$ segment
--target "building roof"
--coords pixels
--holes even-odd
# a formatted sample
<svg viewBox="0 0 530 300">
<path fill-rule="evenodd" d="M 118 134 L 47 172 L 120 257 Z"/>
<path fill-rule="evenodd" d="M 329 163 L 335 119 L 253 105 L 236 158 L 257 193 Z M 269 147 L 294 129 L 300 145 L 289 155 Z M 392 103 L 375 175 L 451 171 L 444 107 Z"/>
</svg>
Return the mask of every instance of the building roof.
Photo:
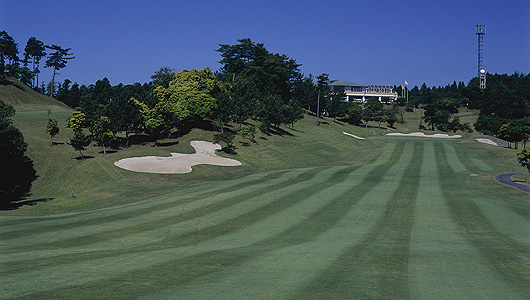
<svg viewBox="0 0 530 300">
<path fill-rule="evenodd" d="M 341 80 L 333 80 L 328 84 L 331 86 L 343 86 L 360 87 L 365 87 L 365 85 L 363 85 L 355 83 L 345 81 Z"/>
</svg>

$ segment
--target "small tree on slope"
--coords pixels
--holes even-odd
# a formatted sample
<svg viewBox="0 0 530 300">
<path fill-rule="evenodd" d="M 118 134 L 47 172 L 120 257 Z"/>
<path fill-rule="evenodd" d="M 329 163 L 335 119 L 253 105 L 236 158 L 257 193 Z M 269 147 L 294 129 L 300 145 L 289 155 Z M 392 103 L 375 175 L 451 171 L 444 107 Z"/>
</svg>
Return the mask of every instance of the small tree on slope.
<svg viewBox="0 0 530 300">
<path fill-rule="evenodd" d="M 527 167 L 530 175 L 530 147 L 525 147 L 521 152 L 517 153 L 517 157 L 519 160 L 519 164 L 520 162 L 521 166 Z"/>
</svg>

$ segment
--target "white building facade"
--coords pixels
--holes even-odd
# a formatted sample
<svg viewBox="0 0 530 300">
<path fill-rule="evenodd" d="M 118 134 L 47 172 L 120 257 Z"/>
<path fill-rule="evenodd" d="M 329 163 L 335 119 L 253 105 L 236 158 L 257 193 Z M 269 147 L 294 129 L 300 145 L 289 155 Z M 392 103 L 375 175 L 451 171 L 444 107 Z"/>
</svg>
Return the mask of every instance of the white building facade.
<svg viewBox="0 0 530 300">
<path fill-rule="evenodd" d="M 393 92 L 393 86 L 371 85 L 362 85 L 341 80 L 334 80 L 329 82 L 330 89 L 339 88 L 344 89 L 346 96 L 346 100 L 349 102 L 359 102 L 364 103 L 368 98 L 373 97 L 378 98 L 380 102 L 385 102 L 382 100 L 387 99 L 391 102 L 397 101 L 398 96 L 397 92 Z"/>
</svg>

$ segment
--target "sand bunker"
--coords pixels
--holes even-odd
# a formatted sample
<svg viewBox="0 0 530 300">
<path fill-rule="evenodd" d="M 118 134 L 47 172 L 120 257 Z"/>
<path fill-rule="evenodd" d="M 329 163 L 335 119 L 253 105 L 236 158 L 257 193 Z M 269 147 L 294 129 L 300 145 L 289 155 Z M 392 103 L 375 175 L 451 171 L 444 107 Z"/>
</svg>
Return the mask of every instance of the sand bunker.
<svg viewBox="0 0 530 300">
<path fill-rule="evenodd" d="M 364 140 L 365 138 L 354 135 L 350 133 L 344 132 L 343 133 L 343 134 L 353 137 L 357 139 Z"/>
<path fill-rule="evenodd" d="M 206 164 L 218 166 L 238 166 L 242 163 L 234 159 L 224 158 L 215 154 L 216 151 L 221 149 L 221 145 L 203 141 L 191 141 L 190 144 L 196 150 L 196 154 L 189 154 L 171 153 L 171 157 L 163 157 L 153 156 L 126 158 L 117 161 L 113 164 L 119 167 L 131 171 L 147 173 L 174 174 L 182 174 L 191 172 L 193 166 L 201 164 Z"/>
<path fill-rule="evenodd" d="M 497 143 L 489 139 L 483 138 L 477 138 L 476 140 L 481 143 L 490 144 L 490 145 L 499 146 Z"/>
<path fill-rule="evenodd" d="M 421 132 L 415 132 L 413 133 L 406 134 L 404 133 L 389 133 L 385 135 L 388 136 L 397 136 L 416 137 L 435 138 L 460 138 L 463 136 L 459 135 L 454 135 L 450 136 L 447 134 L 438 134 L 426 135 L 425 133 Z"/>
</svg>

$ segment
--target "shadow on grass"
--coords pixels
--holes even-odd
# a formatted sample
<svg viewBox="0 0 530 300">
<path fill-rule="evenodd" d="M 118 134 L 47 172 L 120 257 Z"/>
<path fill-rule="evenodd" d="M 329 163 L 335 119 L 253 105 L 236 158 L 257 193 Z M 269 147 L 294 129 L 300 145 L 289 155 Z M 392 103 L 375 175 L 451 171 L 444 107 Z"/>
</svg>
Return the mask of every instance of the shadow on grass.
<svg viewBox="0 0 530 300">
<path fill-rule="evenodd" d="M 33 206 L 37 204 L 37 203 L 46 202 L 56 199 L 54 198 L 42 198 L 40 199 L 23 201 L 7 203 L 5 204 L 0 204 L 0 211 L 5 210 L 15 210 L 23 206 Z"/>
<path fill-rule="evenodd" d="M 286 136 L 293 136 L 295 135 L 279 127 L 271 127 L 269 130 L 269 134 L 273 135 Z"/>
<path fill-rule="evenodd" d="M 116 153 L 118 151 L 116 150 L 106 150 L 106 154 Z M 98 152 L 100 153 L 98 154 L 104 154 L 103 150 L 102 150 Z"/>
<path fill-rule="evenodd" d="M 93 157 L 95 156 L 86 155 L 84 157 L 78 156 L 70 159 L 80 160 L 87 159 L 95 158 Z"/>
<path fill-rule="evenodd" d="M 177 141 L 172 141 L 170 142 L 158 142 L 157 145 L 159 147 L 164 147 L 173 146 L 179 144 L 179 142 Z M 154 145 L 151 147 L 155 147 L 155 145 Z"/>
</svg>

